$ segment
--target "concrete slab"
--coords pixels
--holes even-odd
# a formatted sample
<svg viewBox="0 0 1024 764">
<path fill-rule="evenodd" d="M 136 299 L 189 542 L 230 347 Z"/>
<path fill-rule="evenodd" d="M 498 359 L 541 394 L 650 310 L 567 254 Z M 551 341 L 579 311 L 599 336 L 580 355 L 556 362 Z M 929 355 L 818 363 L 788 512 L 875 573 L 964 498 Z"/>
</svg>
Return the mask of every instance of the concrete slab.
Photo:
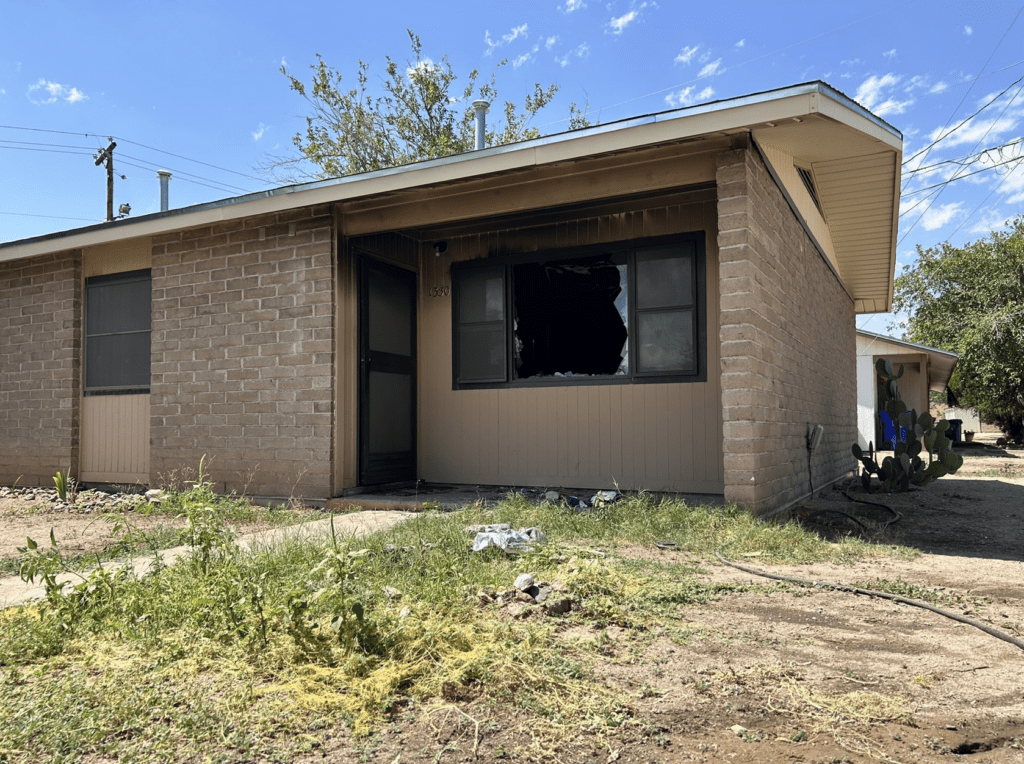
<svg viewBox="0 0 1024 764">
<path fill-rule="evenodd" d="M 320 541 L 330 537 L 331 518 L 242 535 L 235 540 L 243 552 L 257 552 L 272 548 L 286 540 Z M 386 530 L 414 516 L 412 512 L 394 511 L 365 511 L 333 516 L 336 537 L 343 539 L 365 536 Z M 43 585 L 25 583 L 18 576 L 0 577 L 0 609 L 14 606 L 41 599 L 46 595 Z M 156 554 L 130 560 L 104 563 L 102 567 L 108 570 L 131 566 L 137 575 L 145 575 L 156 563 Z M 162 564 L 169 566 L 190 553 L 191 548 L 187 546 L 178 546 L 162 550 L 158 553 Z M 62 574 L 56 579 L 60 582 L 78 583 L 82 578 L 73 574 Z"/>
</svg>

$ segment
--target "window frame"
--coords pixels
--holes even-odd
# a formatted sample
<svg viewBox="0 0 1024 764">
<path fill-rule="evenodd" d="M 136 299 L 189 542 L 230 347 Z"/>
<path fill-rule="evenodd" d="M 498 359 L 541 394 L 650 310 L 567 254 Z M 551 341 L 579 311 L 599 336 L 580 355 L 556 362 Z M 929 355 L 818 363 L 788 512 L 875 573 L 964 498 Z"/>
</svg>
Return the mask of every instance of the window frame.
<svg viewBox="0 0 1024 764">
<path fill-rule="evenodd" d="M 451 267 L 452 299 L 452 390 L 492 389 L 666 383 L 700 383 L 708 380 L 707 356 L 706 249 L 704 231 L 690 233 L 529 252 L 510 252 L 494 254 L 481 258 L 453 263 Z M 627 374 L 560 376 L 541 376 L 519 379 L 513 379 L 515 298 L 513 266 L 532 263 L 554 263 L 593 258 L 601 256 L 612 258 L 623 256 L 627 264 L 629 370 Z M 691 372 L 668 371 L 637 371 L 637 350 L 638 316 L 640 312 L 637 300 L 636 255 L 638 251 L 689 242 L 693 244 L 693 304 L 695 347 L 695 370 Z M 464 326 L 460 321 L 460 274 L 478 269 L 489 269 L 502 272 L 504 281 L 504 381 L 460 381 L 461 351 L 459 337 Z"/>
<path fill-rule="evenodd" d="M 109 395 L 149 394 L 151 389 L 152 325 L 152 270 L 147 268 L 85 278 L 83 288 L 83 356 L 82 373 L 83 395 L 87 397 Z M 148 382 L 144 385 L 89 385 L 89 366 L 90 338 L 108 336 L 140 335 L 145 333 L 149 338 L 149 353 L 146 358 Z M 134 329 L 120 332 L 94 333 L 90 332 L 89 305 L 92 298 L 90 288 L 117 284 L 141 283 L 149 283 L 150 307 L 149 320 L 146 329 Z"/>
</svg>

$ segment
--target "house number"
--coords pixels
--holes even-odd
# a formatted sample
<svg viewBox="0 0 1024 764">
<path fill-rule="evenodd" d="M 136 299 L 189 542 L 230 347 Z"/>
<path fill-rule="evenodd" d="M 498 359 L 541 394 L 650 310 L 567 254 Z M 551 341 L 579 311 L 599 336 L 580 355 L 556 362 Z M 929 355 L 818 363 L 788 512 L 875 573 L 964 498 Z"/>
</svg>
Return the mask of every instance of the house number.
<svg viewBox="0 0 1024 764">
<path fill-rule="evenodd" d="M 430 288 L 428 292 L 429 296 L 434 297 L 442 297 L 450 295 L 450 286 L 436 286 Z"/>
</svg>

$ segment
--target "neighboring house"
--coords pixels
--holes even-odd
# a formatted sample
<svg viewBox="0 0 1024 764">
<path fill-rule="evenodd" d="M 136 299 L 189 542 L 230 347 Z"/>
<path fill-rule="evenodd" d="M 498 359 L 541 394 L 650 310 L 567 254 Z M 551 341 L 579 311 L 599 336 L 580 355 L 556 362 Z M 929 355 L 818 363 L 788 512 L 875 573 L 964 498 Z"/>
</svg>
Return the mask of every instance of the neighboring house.
<svg viewBox="0 0 1024 764">
<path fill-rule="evenodd" d="M 810 463 L 816 489 L 850 471 L 857 419 L 855 315 L 891 307 L 902 143 L 899 132 L 825 83 L 815 82 L 371 173 L 294 186 L 0 245 L 0 483 L 49 484 L 54 471 L 68 467 L 84 481 L 151 483 L 206 456 L 210 478 L 221 491 L 326 497 L 364 486 L 411 480 L 498 485 L 641 489 L 721 495 L 761 512 L 786 506 L 808 494 L 807 431 L 821 423 L 825 434 Z"/>
<path fill-rule="evenodd" d="M 958 360 L 957 354 L 857 329 L 858 444 L 865 449 L 871 442 L 876 449 L 882 441 L 882 425 L 878 414 L 880 410 L 879 385 L 882 379 L 875 368 L 878 359 L 890 359 L 896 372 L 902 364 L 905 373 L 899 381 L 901 396 L 907 407 L 922 413 L 930 411 L 929 391 L 944 392 Z"/>
</svg>

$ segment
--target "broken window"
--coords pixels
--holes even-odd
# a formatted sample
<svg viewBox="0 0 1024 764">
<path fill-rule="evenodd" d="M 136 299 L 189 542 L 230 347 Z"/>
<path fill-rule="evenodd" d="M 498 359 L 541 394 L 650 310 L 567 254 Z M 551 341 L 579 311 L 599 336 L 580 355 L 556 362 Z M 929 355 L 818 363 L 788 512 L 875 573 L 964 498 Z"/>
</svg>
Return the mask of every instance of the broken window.
<svg viewBox="0 0 1024 764">
<path fill-rule="evenodd" d="M 628 373 L 627 265 L 606 257 L 581 261 L 530 263 L 512 266 L 515 318 L 513 337 L 515 379 L 549 376 L 614 375 Z"/>
<path fill-rule="evenodd" d="M 462 388 L 538 384 L 649 381 L 704 381 L 708 373 L 703 365 L 705 336 L 703 309 L 703 234 L 691 234 L 656 243 L 640 242 L 604 252 L 568 251 L 491 257 L 452 266 L 454 386 Z"/>
</svg>

